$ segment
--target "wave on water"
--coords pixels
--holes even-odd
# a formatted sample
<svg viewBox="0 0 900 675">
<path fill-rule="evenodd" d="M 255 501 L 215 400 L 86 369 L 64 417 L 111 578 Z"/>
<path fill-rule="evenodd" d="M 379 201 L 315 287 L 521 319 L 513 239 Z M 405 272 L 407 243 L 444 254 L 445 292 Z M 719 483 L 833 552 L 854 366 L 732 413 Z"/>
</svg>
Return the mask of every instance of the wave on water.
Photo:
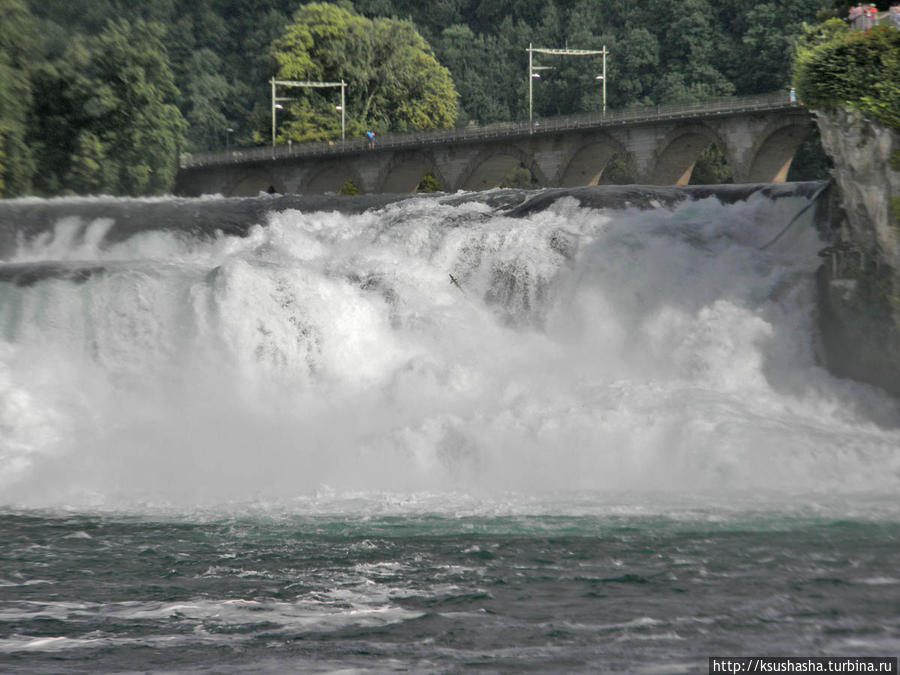
<svg viewBox="0 0 900 675">
<path fill-rule="evenodd" d="M 130 201 L 107 200 L 19 202 L 0 210 L 6 234 L 0 247 L 0 503 L 13 507 L 117 508 L 283 502 L 309 495 L 459 493 L 485 495 L 553 493 L 894 494 L 900 485 L 900 417 L 895 402 L 876 389 L 831 377 L 818 363 L 813 278 L 822 244 L 810 209 L 773 245 L 767 246 L 809 202 L 817 184 L 712 190 L 629 187 L 342 200 L 336 197 Z"/>
</svg>

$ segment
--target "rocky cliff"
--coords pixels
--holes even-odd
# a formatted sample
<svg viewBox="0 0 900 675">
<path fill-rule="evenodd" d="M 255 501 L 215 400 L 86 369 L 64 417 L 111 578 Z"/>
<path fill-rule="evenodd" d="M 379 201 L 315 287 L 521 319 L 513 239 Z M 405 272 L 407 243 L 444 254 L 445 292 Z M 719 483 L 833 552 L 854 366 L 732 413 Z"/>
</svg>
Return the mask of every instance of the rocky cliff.
<svg viewBox="0 0 900 675">
<path fill-rule="evenodd" d="M 842 207 L 834 244 L 823 252 L 824 263 L 819 273 L 820 312 L 825 360 L 829 368 L 836 374 L 881 386 L 896 396 L 900 396 L 900 211 L 900 133 L 883 126 L 864 113 L 840 108 L 826 113 L 816 113 L 824 148 L 834 162 L 833 175 Z"/>
</svg>

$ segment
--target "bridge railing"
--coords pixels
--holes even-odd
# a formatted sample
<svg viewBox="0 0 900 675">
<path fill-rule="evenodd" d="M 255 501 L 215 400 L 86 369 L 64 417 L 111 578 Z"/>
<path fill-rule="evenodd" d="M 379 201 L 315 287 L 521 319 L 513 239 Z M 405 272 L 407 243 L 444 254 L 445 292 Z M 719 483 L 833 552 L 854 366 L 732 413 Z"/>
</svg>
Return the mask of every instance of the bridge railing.
<svg viewBox="0 0 900 675">
<path fill-rule="evenodd" d="M 439 130 L 381 134 L 374 140 L 377 148 L 419 147 L 434 144 L 469 142 L 487 139 L 549 133 L 572 129 L 614 126 L 657 120 L 668 120 L 714 116 L 752 111 L 799 107 L 798 103 L 792 100 L 788 92 L 776 92 L 763 95 L 709 99 L 701 102 L 652 106 L 635 106 L 622 109 L 537 119 L 531 126 L 528 122 L 513 122 Z M 236 149 L 229 152 L 185 154 L 181 158 L 181 168 L 330 155 L 356 154 L 370 148 L 368 139 L 324 142 Z"/>
<path fill-rule="evenodd" d="M 847 19 L 852 29 L 859 31 L 865 31 L 878 26 L 883 26 L 895 28 L 900 28 L 896 22 L 893 11 L 878 12 L 874 17 L 869 17 L 862 15 L 851 20 Z"/>
</svg>

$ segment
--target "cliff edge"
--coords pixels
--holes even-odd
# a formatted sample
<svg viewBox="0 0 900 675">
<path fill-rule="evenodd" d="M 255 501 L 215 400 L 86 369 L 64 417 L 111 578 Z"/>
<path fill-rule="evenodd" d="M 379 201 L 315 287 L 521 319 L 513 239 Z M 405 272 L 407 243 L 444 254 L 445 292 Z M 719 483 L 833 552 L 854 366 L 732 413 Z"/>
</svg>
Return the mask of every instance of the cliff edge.
<svg viewBox="0 0 900 675">
<path fill-rule="evenodd" d="M 874 384 L 900 398 L 900 206 L 900 133 L 881 124 L 869 114 L 853 109 L 838 107 L 825 112 L 817 112 L 817 120 L 824 148 L 834 162 L 833 176 L 843 210 L 834 243 L 822 252 L 824 260 L 818 275 L 820 320 L 826 365 L 835 374 Z"/>
</svg>

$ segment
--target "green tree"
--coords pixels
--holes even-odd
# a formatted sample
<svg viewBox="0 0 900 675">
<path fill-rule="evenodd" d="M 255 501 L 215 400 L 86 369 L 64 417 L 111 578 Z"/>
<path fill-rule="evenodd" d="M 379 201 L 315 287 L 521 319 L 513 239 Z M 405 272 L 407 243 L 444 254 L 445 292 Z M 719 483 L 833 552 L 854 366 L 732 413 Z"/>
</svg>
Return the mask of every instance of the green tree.
<svg viewBox="0 0 900 675">
<path fill-rule="evenodd" d="M 120 20 L 109 24 L 94 42 L 89 63 L 96 88 L 102 99 L 96 102 L 103 113 L 99 121 L 99 136 L 106 141 L 108 157 L 114 158 L 116 165 L 116 191 L 125 194 L 157 194 L 171 190 L 177 169 L 177 156 L 183 141 L 185 125 L 182 115 L 173 103 L 178 94 L 163 42 L 164 31 L 159 25 L 140 21 L 133 24 Z"/>
<path fill-rule="evenodd" d="M 698 99 L 714 95 L 762 93 L 787 86 L 793 45 L 804 21 L 811 22 L 832 4 L 831 0 L 648 0 L 638 3 L 597 0 L 333 0 L 334 4 L 302 4 L 291 0 L 0 0 L 0 151 L 6 153 L 0 174 L 7 184 L 0 194 L 19 194 L 28 189 L 28 176 L 44 192 L 65 188 L 72 156 L 86 161 L 71 177 L 82 176 L 96 158 L 86 129 L 98 139 L 106 162 L 119 163 L 109 146 L 122 124 L 104 131 L 96 102 L 86 106 L 74 83 L 97 84 L 97 56 L 71 61 L 78 42 L 92 54 L 109 20 L 159 24 L 178 94 L 163 101 L 176 104 L 189 123 L 185 148 L 189 151 L 222 148 L 227 127 L 234 128 L 233 142 L 269 141 L 269 77 L 292 72 L 291 79 L 345 79 L 349 84 L 347 109 L 351 133 L 441 126 L 526 119 L 528 110 L 527 45 L 597 49 L 606 44 L 608 107 Z M 534 102 L 537 116 L 599 110 L 602 89 L 595 79 L 600 59 L 541 57 L 538 63 L 555 67 L 535 83 Z M 335 138 L 340 132 L 337 90 L 284 90 L 299 100 L 278 115 L 282 139 Z M 33 172 L 29 157 L 41 156 L 41 171 Z M 144 51 L 141 35 L 135 35 L 134 52 Z M 279 51 L 289 54 L 284 63 L 272 61 Z M 845 16 L 847 0 L 841 0 L 837 12 Z M 33 21 L 20 22 L 29 7 Z M 22 131 L 25 119 L 30 119 L 27 138 Z M 109 85 L 112 97 L 122 88 Z"/>
<path fill-rule="evenodd" d="M 190 58 L 190 68 L 191 76 L 185 82 L 185 95 L 181 108 L 185 113 L 188 124 L 188 149 L 192 151 L 220 147 L 229 124 L 224 112 L 226 105 L 231 93 L 231 86 L 221 73 L 222 65 L 221 59 L 211 50 L 204 48 L 193 53 Z"/>
<path fill-rule="evenodd" d="M 75 39 L 60 62 L 43 68 L 38 79 L 43 111 L 35 136 L 46 139 L 39 148 L 44 190 L 62 189 L 77 192 L 107 190 L 116 194 L 135 195 L 158 194 L 171 190 L 177 169 L 177 155 L 183 143 L 185 121 L 174 103 L 177 93 L 163 43 L 163 27 L 139 20 L 133 24 L 122 19 L 109 23 L 97 37 Z"/>
<path fill-rule="evenodd" d="M 715 66 L 715 46 L 719 31 L 711 21 L 713 14 L 711 4 L 705 0 L 651 0 L 648 4 L 651 15 L 656 21 L 661 21 L 664 28 L 663 38 L 660 42 L 660 62 L 667 64 L 666 72 L 657 85 L 654 98 L 656 103 L 680 102 L 733 94 L 734 86 Z"/>
<path fill-rule="evenodd" d="M 527 119 L 527 63 L 524 48 L 530 41 L 532 30 L 529 25 L 522 20 L 514 20 L 510 14 L 503 19 L 489 43 L 488 74 L 485 79 L 488 95 L 498 97 L 503 103 L 508 112 L 504 120 Z"/>
<path fill-rule="evenodd" d="M 624 184 L 633 184 L 635 181 L 633 167 L 629 166 L 628 158 L 619 153 L 615 153 L 609 160 L 603 170 L 597 183 L 602 185 L 615 184 L 621 185 Z"/>
<path fill-rule="evenodd" d="M 112 164 L 106 156 L 103 144 L 96 134 L 86 130 L 78 135 L 74 151 L 69 160 L 69 170 L 64 178 L 64 182 L 68 189 L 80 194 L 102 194 L 110 191 L 114 179 L 111 173 Z"/>
<path fill-rule="evenodd" d="M 346 115 L 350 134 L 359 134 L 368 127 L 378 131 L 443 128 L 452 126 L 457 116 L 457 94 L 448 70 L 438 63 L 429 46 L 410 22 L 391 19 L 367 19 L 344 7 L 327 3 L 312 3 L 302 7 L 294 16 L 294 21 L 274 43 L 271 52 L 275 66 L 275 76 L 280 79 L 347 82 Z M 287 107 L 279 124 L 279 139 L 297 141 L 335 137 L 339 134 L 340 116 L 335 113 L 335 95 L 327 90 L 294 89 L 292 93 L 298 100 Z"/>
<path fill-rule="evenodd" d="M 521 104 L 525 74 L 522 65 L 524 52 L 520 53 L 518 63 L 509 59 L 509 45 L 489 34 L 476 34 L 466 24 L 456 24 L 444 29 L 437 42 L 438 53 L 441 63 L 446 64 L 452 74 L 459 95 L 460 117 L 457 124 L 473 121 L 488 123 L 514 119 Z M 501 88 L 496 85 L 500 82 L 505 83 Z"/>
<path fill-rule="evenodd" d="M 651 102 L 650 97 L 659 76 L 660 48 L 657 38 L 644 26 L 628 27 L 623 38 L 610 46 L 616 55 L 616 59 L 610 59 L 609 78 L 614 85 L 610 87 L 610 105 L 622 106 L 642 103 L 647 104 Z"/>
<path fill-rule="evenodd" d="M 33 20 L 25 5 L 18 0 L 0 0 L 0 196 L 14 196 L 26 193 L 30 188 L 33 171 L 33 161 L 31 152 L 26 142 L 27 123 L 32 99 L 28 60 L 35 41 Z"/>
<path fill-rule="evenodd" d="M 828 0 L 790 0 L 777 3 L 770 2 L 754 3 L 748 8 L 735 12 L 740 18 L 739 34 L 734 43 L 728 43 L 728 53 L 722 55 L 722 69 L 734 84 L 738 93 L 745 94 L 761 93 L 787 88 L 790 82 L 791 66 L 797 38 L 802 33 L 803 22 L 811 20 L 828 4 Z"/>
<path fill-rule="evenodd" d="M 425 174 L 417 187 L 416 192 L 421 193 L 429 193 L 438 192 L 442 190 L 440 183 L 434 173 L 429 169 Z"/>
<path fill-rule="evenodd" d="M 733 173 L 731 168 L 727 163 L 724 156 L 716 144 L 712 144 L 698 157 L 690 178 L 689 184 L 696 185 L 733 183 Z"/>
<path fill-rule="evenodd" d="M 808 31 L 798 50 L 794 68 L 794 85 L 800 100 L 810 107 L 827 109 L 840 105 L 847 105 L 872 113 L 884 124 L 895 129 L 900 129 L 900 31 L 889 28 L 877 28 L 863 32 L 852 32 L 840 26 L 841 20 L 833 19 L 816 29 Z"/>
</svg>

